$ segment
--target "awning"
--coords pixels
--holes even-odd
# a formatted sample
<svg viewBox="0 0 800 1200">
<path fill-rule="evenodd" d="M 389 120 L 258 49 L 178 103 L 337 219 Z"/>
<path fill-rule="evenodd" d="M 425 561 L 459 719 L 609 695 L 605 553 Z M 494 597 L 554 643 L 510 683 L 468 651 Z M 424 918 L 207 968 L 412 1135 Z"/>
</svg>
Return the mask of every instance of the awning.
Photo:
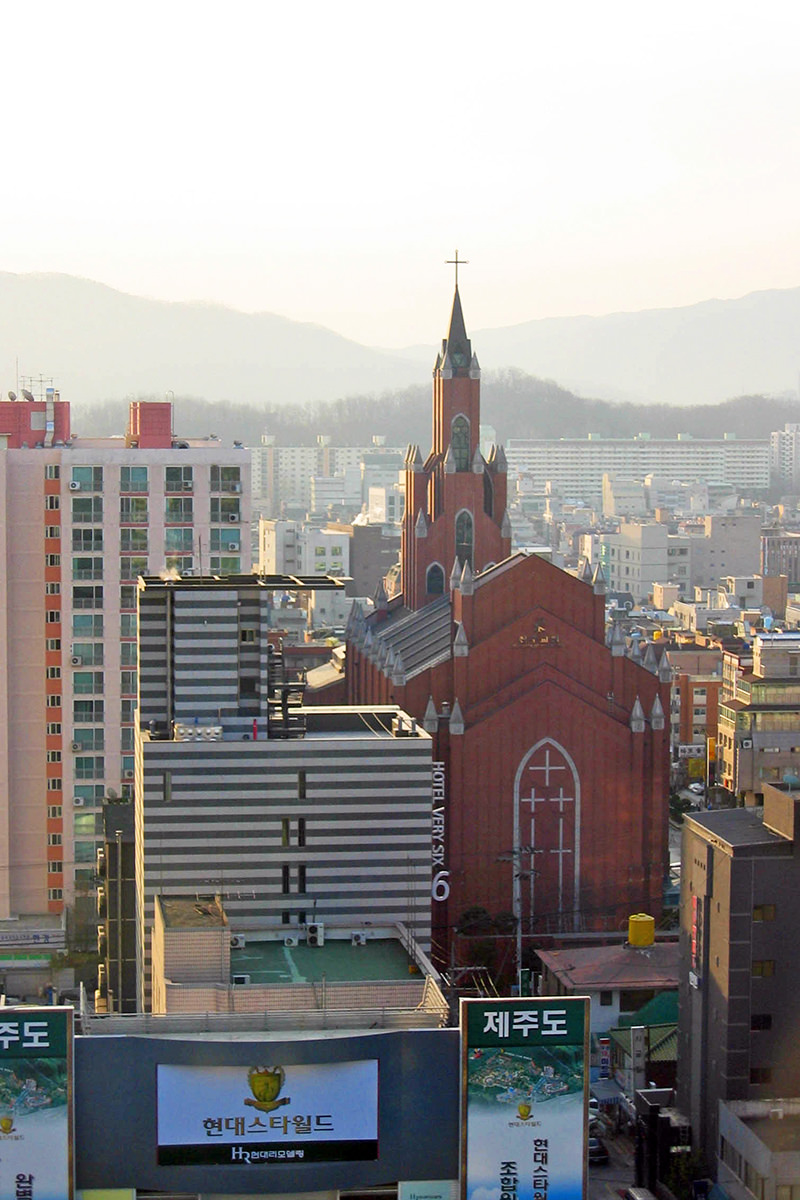
<svg viewBox="0 0 800 1200">
<path fill-rule="evenodd" d="M 590 1082 L 590 1094 L 597 1100 L 601 1107 L 620 1103 L 624 1098 L 624 1092 L 615 1079 L 603 1079 L 599 1078 Z"/>
</svg>

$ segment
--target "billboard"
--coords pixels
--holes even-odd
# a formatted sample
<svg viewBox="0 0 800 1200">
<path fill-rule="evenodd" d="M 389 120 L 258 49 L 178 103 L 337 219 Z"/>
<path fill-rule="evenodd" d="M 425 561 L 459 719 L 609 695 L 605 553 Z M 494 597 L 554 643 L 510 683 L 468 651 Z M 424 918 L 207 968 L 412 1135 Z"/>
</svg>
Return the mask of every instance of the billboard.
<svg viewBox="0 0 800 1200">
<path fill-rule="evenodd" d="M 378 1060 L 365 1060 L 311 1065 L 234 1066 L 207 1067 L 159 1064 L 157 1070 L 157 1160 L 160 1165 L 189 1164 L 259 1165 L 283 1162 L 302 1163 L 375 1160 L 378 1156 Z"/>
<path fill-rule="evenodd" d="M 581 998 L 536 998 L 461 1001 L 462 1101 L 462 1200 L 581 1200 L 585 1187 L 589 1046 L 589 999 Z"/>
<path fill-rule="evenodd" d="M 72 1105 L 73 1008 L 69 1007 L 4 1008 L 0 1009 L 0 1200 L 70 1200 L 73 1195 L 72 1145 Z"/>
</svg>

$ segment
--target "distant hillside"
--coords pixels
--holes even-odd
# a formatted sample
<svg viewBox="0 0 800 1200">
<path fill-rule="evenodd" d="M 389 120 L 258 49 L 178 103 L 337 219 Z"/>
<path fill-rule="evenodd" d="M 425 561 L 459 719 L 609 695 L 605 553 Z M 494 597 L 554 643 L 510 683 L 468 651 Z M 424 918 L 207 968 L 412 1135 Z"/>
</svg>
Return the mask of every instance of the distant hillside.
<svg viewBox="0 0 800 1200">
<path fill-rule="evenodd" d="M 357 344 L 319 326 L 300 323 L 269 313 L 249 314 L 210 304 L 166 303 L 128 295 L 92 281 L 56 274 L 17 275 L 0 272 L 0 391 L 16 387 L 17 362 L 20 375 L 52 377 L 63 398 L 86 404 L 142 393 L 195 395 L 253 405 L 315 402 L 355 391 L 377 391 L 424 379 L 429 372 L 401 358 Z"/>
<path fill-rule="evenodd" d="M 537 379 L 517 370 L 484 375 L 482 390 L 482 416 L 485 423 L 494 427 L 501 443 L 513 438 L 586 437 L 589 433 L 604 437 L 630 437 L 644 431 L 655 437 L 675 437 L 679 433 L 700 437 L 720 437 L 724 432 L 741 437 L 764 437 L 789 421 L 800 421 L 800 404 L 794 399 L 758 396 L 742 397 L 721 404 L 679 408 L 666 405 L 618 404 L 578 397 L 550 381 Z M 275 435 L 279 444 L 312 444 L 319 433 L 330 434 L 339 445 L 362 445 L 374 434 L 384 435 L 389 445 L 403 446 L 415 441 L 426 454 L 431 444 L 431 386 L 423 385 L 373 396 L 354 396 L 327 403 L 257 407 L 176 396 L 174 430 L 181 436 L 201 437 L 218 432 L 228 443 L 235 438 L 252 447 L 259 444 L 264 431 Z M 128 403 L 117 401 L 95 406 L 73 405 L 73 430 L 87 437 L 124 432 Z"/>
<path fill-rule="evenodd" d="M 439 337 L 445 333 L 445 311 L 440 329 L 431 330 L 431 345 L 391 351 L 362 346 L 321 327 L 266 313 L 248 314 L 217 305 L 167 303 L 131 296 L 94 282 L 63 275 L 19 275 L 0 272 L 0 392 L 16 386 L 17 375 L 52 377 L 65 399 L 82 406 L 139 394 L 197 396 L 211 401 L 254 406 L 304 405 L 428 384 Z M 476 330 L 471 328 L 469 296 L 464 297 L 467 322 L 475 349 L 488 378 L 505 371 L 554 380 L 575 392 L 618 400 L 679 405 L 713 404 L 734 396 L 794 392 L 800 368 L 800 290 L 765 291 L 730 301 L 710 300 L 692 307 L 534 321 L 504 329 Z"/>
</svg>

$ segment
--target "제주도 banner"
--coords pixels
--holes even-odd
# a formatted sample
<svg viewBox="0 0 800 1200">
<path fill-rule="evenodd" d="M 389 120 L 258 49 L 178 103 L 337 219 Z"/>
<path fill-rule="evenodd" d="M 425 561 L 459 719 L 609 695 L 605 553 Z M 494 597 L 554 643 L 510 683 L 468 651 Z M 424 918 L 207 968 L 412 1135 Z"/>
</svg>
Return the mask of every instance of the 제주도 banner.
<svg viewBox="0 0 800 1200">
<path fill-rule="evenodd" d="M 72 1080 L 73 1052 L 73 1009 L 69 1007 L 4 1008 L 0 1009 L 0 1200 L 72 1200 L 73 1178 L 71 1151 L 73 1098 Z"/>
<path fill-rule="evenodd" d="M 462 1200 L 583 1200 L 586 1171 L 586 1115 L 588 1091 L 589 1037 L 589 998 L 534 998 L 461 1001 L 460 1017 L 462 1070 Z"/>
</svg>

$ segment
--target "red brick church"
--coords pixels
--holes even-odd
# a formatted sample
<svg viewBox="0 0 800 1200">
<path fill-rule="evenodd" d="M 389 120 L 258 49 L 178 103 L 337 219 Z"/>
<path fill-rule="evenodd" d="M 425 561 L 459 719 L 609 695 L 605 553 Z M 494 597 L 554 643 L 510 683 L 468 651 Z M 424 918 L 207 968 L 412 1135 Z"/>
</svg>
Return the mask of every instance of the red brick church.
<svg viewBox="0 0 800 1200">
<path fill-rule="evenodd" d="M 510 553 L 505 455 L 499 446 L 483 457 L 479 442 L 481 371 L 467 335 L 457 286 L 449 328 L 433 371 L 433 447 L 424 461 L 417 446 L 409 446 L 405 463 L 406 506 L 402 533 L 401 592 L 388 601 L 382 595 L 368 617 L 355 610 L 348 627 L 346 678 L 348 703 L 392 701 L 417 718 L 435 738 L 433 890 L 434 938 L 441 952 L 464 911 L 479 906 L 494 915 L 511 912 L 520 918 L 524 934 L 624 928 L 627 916 L 640 910 L 659 915 L 667 861 L 668 729 L 664 727 L 669 685 L 624 655 L 624 644 L 606 646 L 603 576 L 577 578 L 537 556 Z"/>
</svg>

